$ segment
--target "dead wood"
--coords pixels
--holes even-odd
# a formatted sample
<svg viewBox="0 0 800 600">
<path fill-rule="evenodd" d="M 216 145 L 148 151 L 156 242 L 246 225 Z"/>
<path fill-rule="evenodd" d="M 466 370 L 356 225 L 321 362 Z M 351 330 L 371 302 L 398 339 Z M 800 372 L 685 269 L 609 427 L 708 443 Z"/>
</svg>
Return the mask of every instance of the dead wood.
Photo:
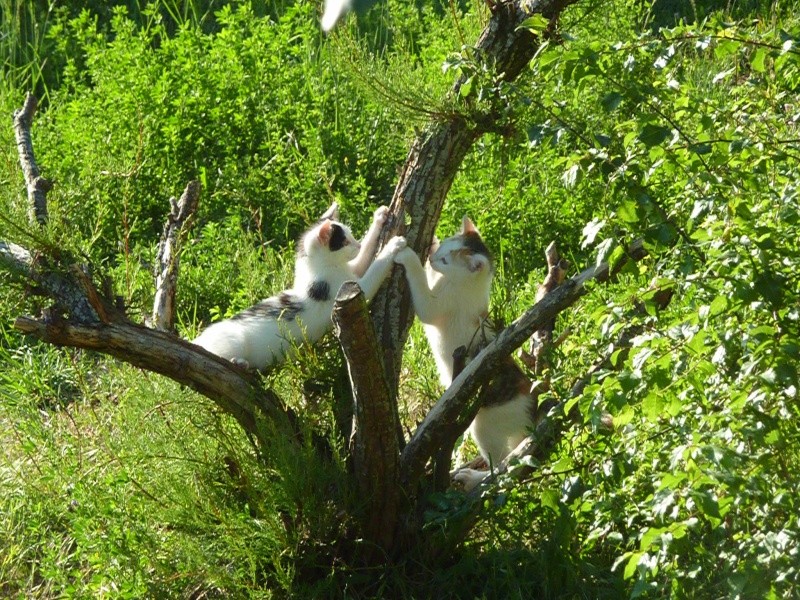
<svg viewBox="0 0 800 600">
<path fill-rule="evenodd" d="M 181 242 L 198 207 L 200 191 L 200 185 L 198 181 L 191 181 L 187 185 L 177 204 L 173 198 L 170 199 L 171 210 L 164 228 L 158 248 L 155 271 L 156 285 L 156 290 L 151 320 L 150 324 L 153 328 L 164 331 L 174 331 L 175 311 L 175 301 L 180 262 L 179 255 Z"/>
<path fill-rule="evenodd" d="M 29 203 L 29 213 L 31 222 L 37 222 L 41 225 L 45 225 L 48 220 L 48 214 L 46 193 L 53 187 L 52 182 L 41 176 L 39 168 L 35 160 L 31 135 L 31 128 L 34 116 L 38 103 L 36 97 L 29 93 L 26 97 L 22 108 L 14 112 L 13 124 L 20 162 L 25 179 Z"/>
<path fill-rule="evenodd" d="M 234 417 L 245 430 L 265 444 L 276 431 L 285 434 L 294 433 L 289 416 L 276 395 L 270 390 L 262 390 L 256 377 L 247 373 L 225 360 L 173 335 L 130 323 L 90 324 L 76 324 L 65 321 L 46 323 L 26 317 L 18 317 L 13 325 L 19 331 L 55 345 L 93 350 L 113 356 L 135 366 L 164 375 L 197 391 L 213 400 L 222 410 Z"/>
</svg>

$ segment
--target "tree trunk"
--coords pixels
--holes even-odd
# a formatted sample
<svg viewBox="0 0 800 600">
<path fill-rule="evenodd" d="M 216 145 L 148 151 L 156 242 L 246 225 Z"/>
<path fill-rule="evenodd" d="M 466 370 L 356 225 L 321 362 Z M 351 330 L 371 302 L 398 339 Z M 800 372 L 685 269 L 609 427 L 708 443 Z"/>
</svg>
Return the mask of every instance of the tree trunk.
<svg viewBox="0 0 800 600">
<path fill-rule="evenodd" d="M 433 121 L 417 136 L 408 154 L 391 202 L 391 219 L 383 234 L 387 240 L 391 235 L 404 234 L 410 247 L 417 252 L 424 263 L 438 222 L 446 195 L 463 160 L 475 141 L 485 133 L 498 128 L 499 115 L 485 114 L 476 119 L 460 115 Z M 493 5 L 493 15 L 476 44 L 475 55 L 478 60 L 489 64 L 507 81 L 514 80 L 534 56 L 539 47 L 539 39 L 529 30 L 520 26 L 529 16 L 539 14 L 550 20 L 550 26 L 544 34 L 545 39 L 552 35 L 557 18 L 565 8 L 578 0 L 514 0 Z M 373 318 L 382 348 L 391 390 L 396 396 L 403 348 L 413 317 L 409 294 L 401 268 L 394 270 L 388 281 L 373 301 Z M 451 93 L 456 98 L 463 82 L 457 80 Z"/>
</svg>

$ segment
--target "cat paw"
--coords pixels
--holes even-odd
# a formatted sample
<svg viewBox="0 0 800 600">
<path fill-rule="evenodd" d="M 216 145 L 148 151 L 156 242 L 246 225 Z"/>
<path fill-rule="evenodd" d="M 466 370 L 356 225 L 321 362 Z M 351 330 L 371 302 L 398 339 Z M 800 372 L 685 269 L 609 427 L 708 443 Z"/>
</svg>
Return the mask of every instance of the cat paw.
<svg viewBox="0 0 800 600">
<path fill-rule="evenodd" d="M 390 210 L 388 206 L 380 206 L 374 211 L 373 218 L 373 222 L 377 225 L 382 225 L 387 222 Z"/>
<path fill-rule="evenodd" d="M 402 236 L 395 236 L 389 240 L 384 249 L 385 254 L 393 257 L 397 255 L 397 253 L 407 247 L 407 243 L 406 239 Z"/>
<path fill-rule="evenodd" d="M 243 358 L 235 357 L 230 359 L 230 362 L 237 366 L 246 370 L 250 370 L 250 365 L 248 361 Z"/>
<path fill-rule="evenodd" d="M 409 261 L 413 261 L 413 259 L 417 256 L 411 248 L 406 246 L 399 251 L 394 257 L 394 262 L 401 265 L 405 266 Z"/>
<path fill-rule="evenodd" d="M 468 468 L 464 468 L 457 471 L 452 478 L 454 483 L 459 484 L 465 492 L 469 492 L 484 480 L 491 473 L 486 470 L 479 470 Z"/>
</svg>

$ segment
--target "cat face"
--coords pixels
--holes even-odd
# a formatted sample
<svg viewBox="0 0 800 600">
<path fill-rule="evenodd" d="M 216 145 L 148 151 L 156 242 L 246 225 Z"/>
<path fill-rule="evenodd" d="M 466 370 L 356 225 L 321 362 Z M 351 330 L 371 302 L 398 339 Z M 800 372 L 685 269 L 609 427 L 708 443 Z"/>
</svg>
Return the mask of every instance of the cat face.
<svg viewBox="0 0 800 600">
<path fill-rule="evenodd" d="M 339 262 L 347 262 L 355 258 L 360 248 L 360 243 L 356 240 L 347 226 L 337 221 L 330 219 L 326 219 L 309 231 L 304 240 L 305 249 L 308 256 L 315 256 L 329 258 Z"/>
<path fill-rule="evenodd" d="M 481 238 L 477 229 L 466 215 L 463 219 L 460 233 L 442 241 L 430 257 L 431 266 L 434 270 L 451 277 L 480 277 L 491 276 L 492 266 L 492 259 L 491 254 Z"/>
</svg>

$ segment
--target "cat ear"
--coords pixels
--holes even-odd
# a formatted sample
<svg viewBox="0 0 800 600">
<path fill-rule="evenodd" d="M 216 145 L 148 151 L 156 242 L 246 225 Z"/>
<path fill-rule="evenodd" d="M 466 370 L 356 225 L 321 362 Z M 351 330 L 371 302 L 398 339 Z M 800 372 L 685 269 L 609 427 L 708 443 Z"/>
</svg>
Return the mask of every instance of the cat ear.
<svg viewBox="0 0 800 600">
<path fill-rule="evenodd" d="M 320 220 L 324 220 L 328 219 L 333 220 L 339 220 L 338 204 L 334 201 L 331 205 L 321 217 Z"/>
<path fill-rule="evenodd" d="M 474 224 L 468 216 L 464 215 L 462 222 L 462 234 L 473 233 L 480 235 L 479 231 L 477 229 Z"/>
<path fill-rule="evenodd" d="M 479 272 L 484 270 L 488 270 L 490 263 L 488 257 L 482 254 L 472 254 L 469 259 L 468 267 L 471 272 Z"/>
<path fill-rule="evenodd" d="M 330 220 L 326 220 L 320 225 L 317 236 L 319 240 L 323 245 L 328 246 L 332 233 L 332 223 Z"/>
<path fill-rule="evenodd" d="M 429 256 L 432 256 L 438 249 L 440 245 L 439 239 L 435 236 L 433 236 L 431 243 L 429 247 Z"/>
</svg>

